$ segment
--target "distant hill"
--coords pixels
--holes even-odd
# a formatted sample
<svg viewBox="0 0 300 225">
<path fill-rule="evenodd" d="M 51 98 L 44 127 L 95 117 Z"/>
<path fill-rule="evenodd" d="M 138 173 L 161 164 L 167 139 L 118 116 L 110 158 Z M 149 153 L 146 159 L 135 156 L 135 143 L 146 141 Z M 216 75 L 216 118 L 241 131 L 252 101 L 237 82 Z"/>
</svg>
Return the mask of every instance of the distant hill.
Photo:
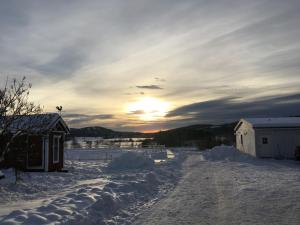
<svg viewBox="0 0 300 225">
<path fill-rule="evenodd" d="M 209 124 L 205 125 L 195 125 L 173 129 L 156 133 L 153 135 L 154 137 L 153 141 L 159 144 L 165 145 L 169 147 L 180 146 L 195 146 L 200 149 L 204 149 L 210 147 L 221 144 L 227 144 L 231 145 L 235 142 L 234 129 L 236 123 L 228 123 L 230 124 L 214 125 Z"/>
<path fill-rule="evenodd" d="M 154 143 L 167 146 L 168 147 L 191 146 L 195 146 L 200 149 L 204 149 L 210 147 L 221 144 L 232 144 L 235 142 L 234 129 L 236 123 L 231 123 L 227 124 L 217 125 L 206 124 L 194 125 L 172 129 L 155 133 L 148 134 L 136 132 L 124 132 L 116 131 L 102 127 L 71 128 L 70 137 L 92 137 L 115 138 L 129 138 L 146 137 L 150 137 L 154 140 L 146 140 L 145 145 Z"/>
<path fill-rule="evenodd" d="M 81 137 L 94 137 L 113 138 L 125 138 L 142 137 L 143 135 L 144 134 L 137 132 L 124 132 L 116 131 L 102 127 L 86 127 L 84 128 L 71 128 L 70 131 L 70 136 Z"/>
</svg>

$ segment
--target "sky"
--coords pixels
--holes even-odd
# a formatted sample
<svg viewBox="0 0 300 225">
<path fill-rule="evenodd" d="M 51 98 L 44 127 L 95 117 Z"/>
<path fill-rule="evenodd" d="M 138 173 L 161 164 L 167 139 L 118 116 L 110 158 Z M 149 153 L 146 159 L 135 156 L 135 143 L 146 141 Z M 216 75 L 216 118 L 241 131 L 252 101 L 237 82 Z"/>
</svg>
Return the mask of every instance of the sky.
<svg viewBox="0 0 300 225">
<path fill-rule="evenodd" d="M 28 82 L 32 83 L 31 100 L 44 107 L 45 112 L 55 112 L 55 106 L 63 105 L 63 117 L 71 127 L 101 126 L 117 130 L 138 131 L 148 132 L 195 124 L 209 123 L 216 124 L 237 120 L 242 117 L 271 117 L 300 115 L 300 0 L 168 0 L 84 0 L 54 0 L 50 1 L 38 0 L 0 0 L 0 87 L 6 80 L 26 76 Z"/>
</svg>

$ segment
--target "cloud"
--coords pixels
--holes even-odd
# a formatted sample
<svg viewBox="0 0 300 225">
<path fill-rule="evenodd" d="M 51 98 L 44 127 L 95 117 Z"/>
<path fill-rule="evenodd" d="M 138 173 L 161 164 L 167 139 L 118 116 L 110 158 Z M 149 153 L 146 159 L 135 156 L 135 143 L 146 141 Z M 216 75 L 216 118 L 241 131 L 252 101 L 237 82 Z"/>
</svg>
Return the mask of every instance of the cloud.
<svg viewBox="0 0 300 225">
<path fill-rule="evenodd" d="M 47 62 L 39 65 L 34 66 L 34 68 L 41 72 L 43 74 L 48 74 L 52 76 L 50 77 L 57 77 L 57 76 L 61 78 L 63 77 L 70 76 L 74 73 L 81 69 L 88 60 L 88 56 L 81 48 L 82 46 L 78 43 L 68 47 L 66 47 L 60 50 L 56 56 Z"/>
<path fill-rule="evenodd" d="M 135 111 L 131 111 L 127 114 L 134 115 L 141 115 L 145 113 L 145 111 L 143 110 L 133 110 Z"/>
<path fill-rule="evenodd" d="M 69 113 L 67 114 L 63 114 L 62 116 L 67 122 L 70 126 L 77 126 L 75 127 L 81 126 L 87 124 L 93 124 L 100 122 L 98 121 L 102 121 L 114 119 L 114 115 L 110 114 L 89 115 L 84 114 Z"/>
<path fill-rule="evenodd" d="M 22 7 L 27 8 L 25 5 L 19 2 L 13 1 L 3 1 L 2 3 L 1 1 L 0 14 L 0 26 L 1 32 L 11 32 L 15 29 L 29 24 L 29 19 L 22 9 Z"/>
<path fill-rule="evenodd" d="M 158 90 L 162 90 L 163 88 L 157 85 L 146 85 L 144 86 L 136 86 L 137 88 L 142 89 L 147 89 Z"/>
<path fill-rule="evenodd" d="M 267 97 L 250 101 L 240 101 L 238 97 L 231 97 L 218 99 L 209 101 L 199 102 L 183 106 L 173 110 L 165 116 L 169 118 L 174 118 L 178 117 L 180 121 L 184 121 L 187 123 L 193 122 L 202 123 L 220 123 L 224 122 L 237 120 L 243 117 L 281 117 L 299 115 L 300 113 L 300 93 L 295 93 L 297 94 L 293 94 L 282 96 L 275 96 Z"/>
<path fill-rule="evenodd" d="M 158 77 L 156 77 L 154 78 L 156 82 L 165 82 L 166 80 L 162 78 Z"/>
<path fill-rule="evenodd" d="M 132 95 L 145 95 L 145 92 L 127 92 L 123 94 L 128 96 Z"/>
<path fill-rule="evenodd" d="M 262 101 L 262 97 L 292 93 L 299 89 L 300 33 L 300 0 L 252 0 L 221 0 L 217 1 L 197 0 L 154 0 L 106 1 L 102 0 L 46 1 L 27 0 L 26 2 L 14 0 L 5 0 L 0 2 L 0 77 L 26 75 L 33 84 L 32 92 L 36 100 L 52 110 L 58 103 L 70 108 L 76 107 L 76 112 L 82 112 L 82 116 L 69 119 L 82 124 L 96 124 L 97 118 L 83 116 L 91 113 L 95 115 L 102 113 L 117 115 L 130 102 L 136 101 L 140 95 L 152 96 L 169 102 L 173 105 L 188 104 L 170 112 L 166 122 L 152 122 L 141 125 L 138 121 L 132 121 L 132 125 L 156 128 L 171 126 L 207 120 L 211 121 L 217 118 L 237 117 L 254 111 L 263 114 L 269 111 L 258 111 L 265 105 L 282 114 L 283 101 L 276 98 L 267 98 L 274 103 L 263 102 L 258 105 L 254 103 Z M 113 126 L 118 123 L 126 124 L 128 118 L 99 118 Z M 205 103 L 205 99 L 216 99 Z M 217 113 L 224 111 L 227 116 Z M 136 86 L 133 84 L 151 84 Z M 128 86 L 135 86 L 131 91 Z M 289 103 L 297 100 L 288 99 Z M 0 79 L 1 84 L 6 79 Z"/>
<path fill-rule="evenodd" d="M 71 113 L 70 113 L 63 114 L 63 117 L 66 118 L 79 118 L 86 117 L 90 118 L 105 119 L 110 119 L 114 117 L 115 116 L 111 114 L 107 114 L 91 115 L 81 114 Z"/>
</svg>

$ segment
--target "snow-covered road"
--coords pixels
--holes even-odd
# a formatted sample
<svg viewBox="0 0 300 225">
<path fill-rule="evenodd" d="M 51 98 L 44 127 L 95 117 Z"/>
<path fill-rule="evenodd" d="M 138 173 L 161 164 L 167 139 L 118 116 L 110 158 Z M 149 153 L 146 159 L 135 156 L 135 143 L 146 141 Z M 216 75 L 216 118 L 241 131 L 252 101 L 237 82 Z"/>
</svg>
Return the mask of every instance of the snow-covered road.
<svg viewBox="0 0 300 225">
<path fill-rule="evenodd" d="M 203 224 L 226 225 L 244 224 L 255 225 L 274 225 L 278 224 L 295 225 L 300 224 L 300 164 L 293 161 L 283 161 L 256 159 L 233 152 L 236 150 L 224 147 L 201 154 L 193 154 L 188 157 L 183 166 L 183 177 L 175 189 L 165 198 L 140 215 L 134 224 L 137 225 L 176 225 L 192 224 L 197 225 Z"/>
</svg>

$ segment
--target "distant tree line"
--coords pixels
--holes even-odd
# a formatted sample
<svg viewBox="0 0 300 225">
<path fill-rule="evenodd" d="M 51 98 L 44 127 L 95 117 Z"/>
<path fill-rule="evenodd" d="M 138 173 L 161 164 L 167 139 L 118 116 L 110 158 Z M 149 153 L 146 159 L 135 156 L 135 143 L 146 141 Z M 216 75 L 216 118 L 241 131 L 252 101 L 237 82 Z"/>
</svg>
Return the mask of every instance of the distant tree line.
<svg viewBox="0 0 300 225">
<path fill-rule="evenodd" d="M 225 124 L 217 126 L 211 125 L 196 125 L 164 131 L 159 132 L 153 135 L 153 140 L 145 140 L 144 145 L 154 144 L 164 145 L 168 147 L 196 147 L 200 150 L 202 150 L 223 144 L 228 145 L 233 145 L 235 141 L 234 131 L 233 130 L 236 123 L 229 124 Z"/>
<path fill-rule="evenodd" d="M 136 132 L 126 132 L 116 131 L 102 127 L 87 127 L 83 128 L 71 128 L 70 134 L 67 139 L 71 139 L 73 137 L 101 137 L 106 139 L 111 138 L 127 138 L 142 137 L 146 136 L 142 133 Z"/>
<path fill-rule="evenodd" d="M 72 139 L 75 137 L 103 137 L 104 139 L 111 138 L 131 138 L 135 137 L 140 138 L 153 138 L 144 140 L 142 144 L 144 146 L 151 145 L 155 144 L 164 145 L 168 147 L 180 147 L 189 146 L 196 147 L 201 150 L 213 147 L 219 145 L 223 144 L 228 145 L 232 145 L 235 143 L 234 128 L 237 123 L 228 123 L 230 124 L 216 125 L 196 125 L 168 130 L 150 134 L 146 134 L 135 132 L 121 132 L 115 131 L 101 127 L 90 127 L 75 129 L 71 129 L 71 135 L 67 138 Z"/>
</svg>

